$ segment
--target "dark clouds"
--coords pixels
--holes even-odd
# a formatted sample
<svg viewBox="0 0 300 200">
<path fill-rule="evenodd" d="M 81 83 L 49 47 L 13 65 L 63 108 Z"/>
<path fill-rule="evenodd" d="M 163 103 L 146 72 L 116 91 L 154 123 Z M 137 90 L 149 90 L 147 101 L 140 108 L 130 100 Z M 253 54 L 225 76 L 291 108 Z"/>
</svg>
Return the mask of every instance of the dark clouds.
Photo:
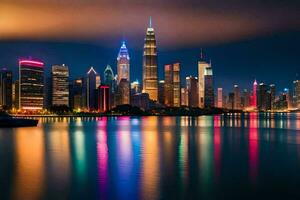
<svg viewBox="0 0 300 200">
<path fill-rule="evenodd" d="M 159 46 L 195 46 L 203 43 L 207 44 L 232 41 L 259 36 L 271 32 L 275 32 L 295 30 L 299 30 L 299 5 L 298 1 L 287 1 L 267 0 L 263 1 L 255 0 L 250 1 L 238 0 L 229 0 L 225 1 L 215 0 L 142 0 L 107 0 L 103 1 L 89 0 L 9 0 L 1 0 L 0 9 L 0 39 L 5 40 L 57 40 L 96 41 L 103 42 L 108 45 L 112 41 L 120 41 L 120 38 L 125 38 L 132 43 L 140 43 L 134 40 L 137 38 L 143 38 L 148 22 L 149 15 L 153 17 L 153 23 L 156 30 Z"/>
</svg>

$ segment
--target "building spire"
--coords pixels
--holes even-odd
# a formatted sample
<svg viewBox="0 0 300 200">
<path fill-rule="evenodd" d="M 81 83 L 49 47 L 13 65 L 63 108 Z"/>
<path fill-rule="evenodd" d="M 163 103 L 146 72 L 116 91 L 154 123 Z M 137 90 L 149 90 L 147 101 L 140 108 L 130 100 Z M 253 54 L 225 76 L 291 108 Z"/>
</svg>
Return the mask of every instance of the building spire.
<svg viewBox="0 0 300 200">
<path fill-rule="evenodd" d="M 202 61 L 203 59 L 203 49 L 201 47 L 200 57 Z"/>
<path fill-rule="evenodd" d="M 152 28 L 152 17 L 150 15 L 149 22 L 149 28 Z"/>
</svg>

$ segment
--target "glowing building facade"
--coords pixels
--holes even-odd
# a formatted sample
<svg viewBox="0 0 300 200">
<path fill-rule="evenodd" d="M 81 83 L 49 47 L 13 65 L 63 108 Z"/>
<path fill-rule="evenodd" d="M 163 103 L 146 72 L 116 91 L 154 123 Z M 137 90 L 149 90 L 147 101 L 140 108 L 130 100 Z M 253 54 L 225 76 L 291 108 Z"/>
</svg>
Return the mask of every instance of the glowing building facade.
<svg viewBox="0 0 300 200">
<path fill-rule="evenodd" d="M 150 24 L 148 28 L 147 29 L 144 46 L 143 57 L 143 91 L 144 93 L 148 93 L 151 100 L 157 101 L 158 99 L 158 76 L 157 55 L 157 51 L 155 35 L 154 30 L 152 27 L 151 17 L 150 20 Z"/>
<path fill-rule="evenodd" d="M 68 66 L 64 65 L 58 66 L 60 65 L 55 65 L 51 67 L 53 68 L 52 69 L 51 73 L 52 77 L 52 105 L 64 105 L 69 106 L 69 71 Z"/>
<path fill-rule="evenodd" d="M 43 109 L 44 95 L 44 63 L 39 61 L 29 60 L 20 60 L 19 63 L 19 96 L 20 94 L 19 101 L 19 108 L 23 110 L 39 110 Z"/>
<path fill-rule="evenodd" d="M 200 109 L 205 107 L 205 74 L 206 68 L 210 68 L 210 64 L 204 60 L 202 51 L 201 54 L 200 61 L 198 63 L 198 95 L 199 101 L 198 101 Z"/>
<path fill-rule="evenodd" d="M 217 91 L 217 107 L 219 108 L 223 108 L 223 88 L 218 88 Z"/>
<path fill-rule="evenodd" d="M 197 77 L 189 76 L 187 77 L 186 78 L 186 86 L 188 94 L 188 106 L 191 107 L 197 107 L 199 106 L 199 102 L 198 87 L 198 79 Z"/>
<path fill-rule="evenodd" d="M 257 109 L 257 84 L 258 86 L 256 79 L 253 84 L 252 94 L 251 101 L 251 106 L 252 108 Z"/>
<path fill-rule="evenodd" d="M 181 94 L 180 81 L 180 63 L 177 63 L 173 64 L 165 65 L 164 69 L 165 73 L 164 92 L 164 96 L 165 100 L 164 104 L 167 106 L 176 107 L 180 107 L 181 103 L 180 104 L 181 99 L 180 94 Z"/>
<path fill-rule="evenodd" d="M 129 55 L 125 42 L 123 42 L 121 47 L 119 51 L 119 53 L 117 59 L 117 65 L 118 83 L 123 79 L 130 81 L 130 59 Z"/>
<path fill-rule="evenodd" d="M 109 86 L 103 85 L 102 85 L 98 87 L 98 111 L 101 112 L 105 112 L 109 110 L 110 108 L 110 93 L 109 89 L 110 90 Z"/>
</svg>

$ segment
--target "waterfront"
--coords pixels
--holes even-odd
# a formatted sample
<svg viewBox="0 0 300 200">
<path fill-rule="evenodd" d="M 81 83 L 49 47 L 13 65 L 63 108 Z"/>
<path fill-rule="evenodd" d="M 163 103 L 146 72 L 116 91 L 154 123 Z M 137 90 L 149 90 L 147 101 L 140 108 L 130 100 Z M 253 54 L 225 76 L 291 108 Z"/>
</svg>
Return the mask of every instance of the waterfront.
<svg viewBox="0 0 300 200">
<path fill-rule="evenodd" d="M 300 198 L 300 193 L 298 189 L 300 182 L 300 113 L 262 114 L 252 113 L 246 114 L 192 117 L 106 117 L 96 118 L 92 117 L 76 118 L 41 118 L 38 127 L 28 128 L 0 129 L 0 189 L 1 199 L 137 199 L 195 199 L 201 197 L 207 199 L 218 199 L 222 198 L 231 199 L 277 198 L 294 199 Z"/>
</svg>

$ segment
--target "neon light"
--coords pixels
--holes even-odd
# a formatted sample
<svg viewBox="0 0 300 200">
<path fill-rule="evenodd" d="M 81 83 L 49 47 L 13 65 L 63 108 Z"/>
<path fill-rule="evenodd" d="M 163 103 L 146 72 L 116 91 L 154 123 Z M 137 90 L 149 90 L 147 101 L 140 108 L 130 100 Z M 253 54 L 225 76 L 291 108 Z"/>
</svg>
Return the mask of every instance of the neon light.
<svg viewBox="0 0 300 200">
<path fill-rule="evenodd" d="M 25 60 L 20 60 L 19 63 L 19 65 L 25 65 L 37 67 L 43 67 L 44 65 L 44 63 L 42 62 L 37 61 Z"/>
</svg>

